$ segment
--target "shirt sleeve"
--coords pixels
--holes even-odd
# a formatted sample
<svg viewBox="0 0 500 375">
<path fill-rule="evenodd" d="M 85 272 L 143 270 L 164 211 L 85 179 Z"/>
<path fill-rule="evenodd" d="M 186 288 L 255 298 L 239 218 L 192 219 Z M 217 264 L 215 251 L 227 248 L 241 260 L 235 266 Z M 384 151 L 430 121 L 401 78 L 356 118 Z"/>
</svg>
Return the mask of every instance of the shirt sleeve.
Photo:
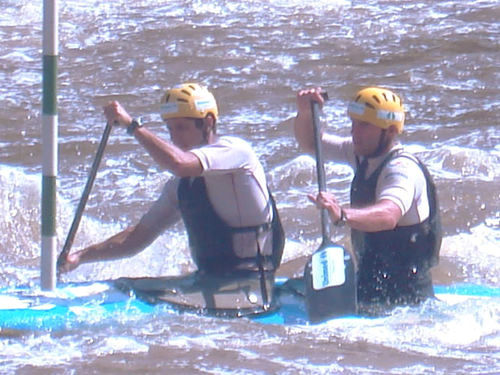
<svg viewBox="0 0 500 375">
<path fill-rule="evenodd" d="M 246 142 L 237 138 L 231 137 L 221 137 L 217 142 L 195 149 L 191 150 L 199 159 L 203 169 L 202 175 L 223 173 L 222 174 L 238 170 L 248 169 L 252 160 L 254 159 L 254 154 L 250 145 Z"/>
<path fill-rule="evenodd" d="M 417 189 L 417 184 L 425 186 L 425 178 L 417 163 L 405 157 L 400 157 L 392 160 L 387 165 L 382 171 L 377 183 L 376 198 L 377 201 L 387 199 L 395 203 L 401 210 L 403 216 L 409 211 L 416 198 L 416 193 L 422 189 Z"/>
</svg>

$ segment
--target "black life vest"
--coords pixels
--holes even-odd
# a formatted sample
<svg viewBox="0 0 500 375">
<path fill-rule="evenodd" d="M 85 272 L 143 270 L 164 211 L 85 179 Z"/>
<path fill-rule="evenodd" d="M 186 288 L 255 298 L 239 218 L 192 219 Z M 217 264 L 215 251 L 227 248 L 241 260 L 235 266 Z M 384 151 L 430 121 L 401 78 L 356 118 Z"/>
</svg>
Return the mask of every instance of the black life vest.
<svg viewBox="0 0 500 375">
<path fill-rule="evenodd" d="M 358 281 L 358 298 L 361 303 L 372 303 L 392 305 L 399 304 L 412 304 L 417 303 L 433 295 L 432 280 L 430 272 L 430 268 L 438 263 L 442 236 L 439 206 L 437 198 L 436 189 L 429 172 L 422 162 L 412 155 L 397 150 L 390 153 L 367 180 L 360 174 L 359 164 L 351 186 L 351 206 L 357 208 L 363 207 L 375 203 L 375 192 L 378 178 L 382 170 L 388 162 L 398 157 L 405 157 L 417 163 L 424 174 L 427 184 L 427 192 L 430 209 L 429 217 L 421 223 L 408 226 L 398 226 L 394 229 L 377 232 L 364 232 L 356 230 L 351 230 L 351 238 L 353 247 L 359 258 Z"/>
<path fill-rule="evenodd" d="M 278 268 L 283 252 L 285 238 L 284 233 L 275 202 L 269 191 L 273 214 L 272 222 L 256 226 L 238 228 L 227 225 L 215 211 L 209 199 L 206 188 L 204 177 L 196 177 L 191 183 L 190 178 L 182 178 L 179 183 L 178 192 L 179 207 L 187 231 L 192 257 L 199 270 L 208 273 L 224 274 L 239 270 L 258 270 L 273 271 Z M 242 232 L 255 232 L 256 246 L 257 250 L 254 258 L 239 258 L 233 247 L 233 235 Z M 273 244 L 272 255 L 266 256 L 260 253 L 258 237 L 268 231 L 272 231 Z"/>
</svg>

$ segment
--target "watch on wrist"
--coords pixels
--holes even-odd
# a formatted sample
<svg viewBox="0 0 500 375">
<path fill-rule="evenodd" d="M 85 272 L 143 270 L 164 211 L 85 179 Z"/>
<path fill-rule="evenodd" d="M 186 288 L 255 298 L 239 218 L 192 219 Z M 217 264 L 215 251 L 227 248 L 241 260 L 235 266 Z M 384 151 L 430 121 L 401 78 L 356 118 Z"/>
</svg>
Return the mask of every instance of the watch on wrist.
<svg viewBox="0 0 500 375">
<path fill-rule="evenodd" d="M 143 126 L 143 125 L 139 119 L 133 119 L 129 126 L 128 126 L 126 130 L 129 135 L 133 135 L 137 128 L 139 128 Z"/>
<path fill-rule="evenodd" d="M 345 213 L 346 212 L 342 209 L 341 208 L 341 213 L 340 217 L 334 224 L 337 226 L 343 226 L 347 223 L 347 219 Z"/>
</svg>

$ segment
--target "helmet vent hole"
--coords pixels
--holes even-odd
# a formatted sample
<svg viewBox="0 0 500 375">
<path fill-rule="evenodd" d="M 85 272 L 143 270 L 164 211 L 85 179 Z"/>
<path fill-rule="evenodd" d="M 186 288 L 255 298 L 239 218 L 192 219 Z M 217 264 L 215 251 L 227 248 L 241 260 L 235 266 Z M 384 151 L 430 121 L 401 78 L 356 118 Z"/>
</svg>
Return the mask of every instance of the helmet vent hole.
<svg viewBox="0 0 500 375">
<path fill-rule="evenodd" d="M 367 102 L 365 102 L 365 106 L 371 108 L 371 109 L 375 109 L 375 107 L 371 104 Z"/>
<path fill-rule="evenodd" d="M 358 102 L 361 97 L 361 95 L 358 95 L 355 100 L 355 102 Z"/>
<path fill-rule="evenodd" d="M 177 99 L 178 102 L 189 103 L 188 100 L 180 98 Z"/>
<path fill-rule="evenodd" d="M 397 99 L 395 95 L 393 93 L 392 97 L 394 102 L 397 102 Z"/>
<path fill-rule="evenodd" d="M 191 96 L 191 93 L 187 90 L 183 89 L 182 91 L 181 89 L 181 92 L 189 96 Z"/>
<path fill-rule="evenodd" d="M 380 104 L 381 103 L 379 98 L 375 95 L 372 96 L 372 97 L 376 102 Z"/>
<path fill-rule="evenodd" d="M 385 100 L 388 101 L 388 99 L 386 93 L 384 93 L 382 94 Z"/>
<path fill-rule="evenodd" d="M 170 98 L 170 94 L 169 94 L 166 96 L 165 103 L 169 103 L 168 102 Z"/>
</svg>

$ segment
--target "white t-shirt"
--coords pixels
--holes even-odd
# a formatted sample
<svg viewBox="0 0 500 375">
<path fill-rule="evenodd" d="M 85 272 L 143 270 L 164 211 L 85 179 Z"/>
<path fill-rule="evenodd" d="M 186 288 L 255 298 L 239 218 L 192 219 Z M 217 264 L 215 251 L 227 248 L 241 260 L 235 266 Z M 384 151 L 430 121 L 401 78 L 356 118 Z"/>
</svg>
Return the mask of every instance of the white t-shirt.
<svg viewBox="0 0 500 375">
<path fill-rule="evenodd" d="M 427 194 L 427 184 L 423 173 L 417 163 L 406 157 L 399 157 L 393 159 L 384 167 L 379 176 L 377 183 L 375 195 L 376 202 L 385 199 L 391 200 L 401 209 L 402 217 L 398 223 L 401 227 L 416 224 L 425 220 L 429 215 L 429 204 Z M 344 161 L 356 169 L 356 159 L 351 138 L 344 138 L 329 134 L 324 134 L 322 140 L 325 159 L 330 159 Z M 379 167 L 387 155 L 387 154 L 374 158 L 368 159 L 367 178 Z M 390 151 L 404 148 L 399 144 L 397 144 Z"/>
<path fill-rule="evenodd" d="M 203 169 L 202 174 L 205 180 L 208 195 L 213 208 L 225 223 L 233 227 L 257 226 L 272 220 L 272 208 L 270 204 L 264 169 L 249 143 L 239 138 L 230 136 L 224 136 L 218 138 L 213 144 L 205 145 L 190 151 L 196 155 L 200 161 Z M 141 220 L 142 224 L 155 226 L 163 229 L 178 221 L 181 217 L 178 205 L 178 197 L 177 192 L 180 179 L 176 177 L 166 183 L 159 198 Z M 249 241 L 255 244 L 255 234 L 247 232 L 235 236 L 235 250 L 247 248 L 243 243 Z M 262 250 L 265 255 L 271 251 L 269 239 L 263 239 Z"/>
</svg>

